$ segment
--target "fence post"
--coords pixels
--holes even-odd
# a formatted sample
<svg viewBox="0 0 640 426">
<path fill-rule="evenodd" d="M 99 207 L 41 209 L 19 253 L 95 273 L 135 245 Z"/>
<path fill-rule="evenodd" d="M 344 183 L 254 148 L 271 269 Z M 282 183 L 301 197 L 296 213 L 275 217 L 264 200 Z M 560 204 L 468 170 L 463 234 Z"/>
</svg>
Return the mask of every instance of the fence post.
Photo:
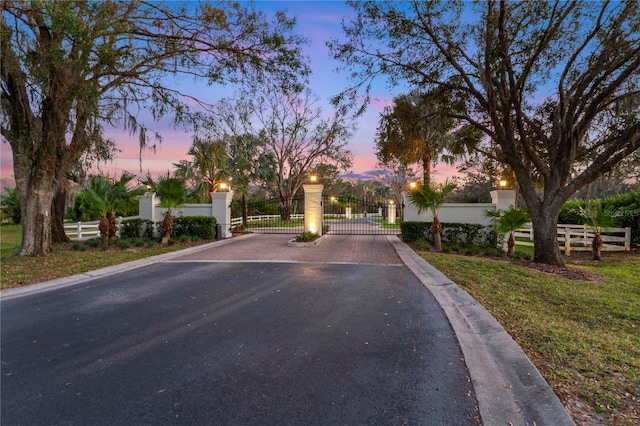
<svg viewBox="0 0 640 426">
<path fill-rule="evenodd" d="M 83 239 L 82 238 L 82 225 L 81 227 L 82 222 L 80 221 L 77 222 L 77 227 L 76 238 L 79 240 Z"/>
<path fill-rule="evenodd" d="M 629 227 L 625 227 L 625 240 L 624 245 L 625 251 L 630 251 L 631 247 L 631 228 Z"/>
<path fill-rule="evenodd" d="M 119 216 L 117 217 L 116 238 L 120 238 L 121 234 L 121 228 L 123 220 L 123 216 Z"/>
<path fill-rule="evenodd" d="M 571 246 L 571 233 L 570 228 L 566 227 L 564 228 L 565 250 L 565 254 L 566 256 L 570 256 Z"/>
</svg>

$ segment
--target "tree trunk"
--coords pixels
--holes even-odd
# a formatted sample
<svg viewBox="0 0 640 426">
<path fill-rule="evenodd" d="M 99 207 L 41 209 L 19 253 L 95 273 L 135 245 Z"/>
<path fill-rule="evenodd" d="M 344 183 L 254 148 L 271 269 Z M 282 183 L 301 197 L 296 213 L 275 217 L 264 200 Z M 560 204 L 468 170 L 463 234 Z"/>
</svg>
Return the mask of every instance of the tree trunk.
<svg viewBox="0 0 640 426">
<path fill-rule="evenodd" d="M 167 244 L 170 238 L 173 228 L 173 220 L 170 208 L 165 214 L 165 216 L 161 228 L 162 237 L 161 244 Z"/>
<path fill-rule="evenodd" d="M 101 242 L 101 246 L 104 247 L 108 247 L 109 243 L 109 230 L 110 226 L 108 217 L 106 216 L 102 216 L 99 222 L 99 224 L 98 228 L 100 232 Z"/>
<path fill-rule="evenodd" d="M 509 256 L 513 256 L 514 252 L 515 243 L 514 234 L 510 232 L 509 237 L 507 243 L 508 250 L 507 251 L 507 255 Z"/>
<path fill-rule="evenodd" d="M 442 251 L 441 236 L 442 225 L 441 224 L 438 217 L 434 215 L 434 218 L 432 226 L 432 230 L 434 237 L 434 251 Z"/>
<path fill-rule="evenodd" d="M 531 217 L 533 229 L 534 241 L 534 261 L 536 262 L 563 267 L 565 266 L 560 250 L 557 239 L 557 224 L 558 216 L 539 214 L 532 214 Z"/>
<path fill-rule="evenodd" d="M 107 214 L 107 217 L 109 221 L 109 225 L 108 236 L 109 238 L 113 238 L 116 236 L 118 229 L 117 221 L 115 212 L 111 212 Z"/>
<path fill-rule="evenodd" d="M 593 257 L 591 258 L 594 260 L 600 260 L 602 259 L 601 254 L 601 250 L 603 243 L 602 238 L 600 233 L 596 233 L 594 236 L 592 244 Z"/>
<path fill-rule="evenodd" d="M 289 197 L 285 197 L 280 199 L 280 212 L 281 220 L 286 221 L 290 220 L 291 213 L 292 207 L 292 199 Z"/>
<path fill-rule="evenodd" d="M 51 211 L 52 237 L 52 243 L 55 244 L 69 243 L 71 241 L 66 234 L 64 228 L 64 220 L 66 203 L 67 191 L 63 190 L 58 190 L 54 197 Z"/>
<path fill-rule="evenodd" d="M 22 243 L 19 255 L 24 256 L 29 255 L 42 256 L 52 252 L 52 238 L 51 211 L 55 188 L 53 177 L 50 173 L 41 171 L 30 176 L 27 184 L 29 189 L 24 196 L 25 203 L 22 212 L 21 222 L 22 226 Z"/>
<path fill-rule="evenodd" d="M 422 155 L 423 175 L 423 183 L 425 186 L 429 186 L 431 182 L 431 166 L 432 158 L 425 146 L 423 149 Z"/>
</svg>

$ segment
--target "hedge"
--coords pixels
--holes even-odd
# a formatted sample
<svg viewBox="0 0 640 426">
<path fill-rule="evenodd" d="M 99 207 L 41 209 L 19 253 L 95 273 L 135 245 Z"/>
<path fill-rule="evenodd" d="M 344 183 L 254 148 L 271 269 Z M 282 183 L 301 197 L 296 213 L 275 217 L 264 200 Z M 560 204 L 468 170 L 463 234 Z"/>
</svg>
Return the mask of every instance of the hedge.
<svg viewBox="0 0 640 426">
<path fill-rule="evenodd" d="M 471 245 L 490 247 L 496 247 L 498 244 L 498 235 L 493 227 L 479 224 L 451 223 L 442 223 L 441 241 L 445 243 Z M 401 232 L 403 241 L 408 242 L 414 242 L 423 239 L 433 242 L 432 222 L 401 222 Z"/>
<path fill-rule="evenodd" d="M 138 218 L 136 219 L 131 219 L 123 220 L 121 224 L 120 231 L 120 238 L 147 238 L 151 239 L 154 238 L 154 224 L 151 220 Z"/>
<path fill-rule="evenodd" d="M 173 227 L 172 237 L 188 236 L 193 237 L 198 237 L 207 240 L 212 240 L 216 238 L 216 229 L 217 221 L 215 217 L 199 216 L 187 216 L 183 217 L 178 217 L 174 218 L 174 229 Z"/>
</svg>

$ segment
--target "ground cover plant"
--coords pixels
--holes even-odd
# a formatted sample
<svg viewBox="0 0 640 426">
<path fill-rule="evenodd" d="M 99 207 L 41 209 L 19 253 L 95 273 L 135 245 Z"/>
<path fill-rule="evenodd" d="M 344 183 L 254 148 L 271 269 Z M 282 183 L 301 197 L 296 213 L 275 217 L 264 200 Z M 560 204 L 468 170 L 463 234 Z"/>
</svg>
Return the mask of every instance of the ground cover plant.
<svg viewBox="0 0 640 426">
<path fill-rule="evenodd" d="M 640 282 L 637 277 L 640 266 L 640 252 L 603 253 L 603 261 L 590 261 L 591 253 L 572 254 L 566 261 L 569 268 L 535 269 L 536 264 L 521 259 L 495 258 L 484 256 L 468 256 L 427 251 L 414 246 L 420 255 L 477 299 L 503 326 L 524 350 L 557 394 L 578 425 L 604 424 L 611 425 L 635 425 L 640 423 Z"/>
</svg>

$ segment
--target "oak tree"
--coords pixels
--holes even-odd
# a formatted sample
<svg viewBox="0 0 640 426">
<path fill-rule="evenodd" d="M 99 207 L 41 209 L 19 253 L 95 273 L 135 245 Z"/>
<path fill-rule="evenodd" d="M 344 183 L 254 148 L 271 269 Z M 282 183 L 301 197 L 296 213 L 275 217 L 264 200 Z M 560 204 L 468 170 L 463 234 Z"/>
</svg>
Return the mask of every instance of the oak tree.
<svg viewBox="0 0 640 426">
<path fill-rule="evenodd" d="M 638 1 L 510 1 L 486 0 L 476 2 L 406 1 L 349 1 L 357 15 L 343 24 L 344 38 L 329 43 L 332 53 L 351 72 L 352 83 L 337 100 L 356 101 L 363 91 L 367 93 L 376 77 L 385 76 L 391 84 L 406 84 L 424 89 L 445 88 L 468 101 L 468 112 L 450 114 L 482 131 L 486 138 L 476 149 L 510 166 L 517 178 L 517 184 L 531 216 L 534 234 L 534 261 L 557 265 L 564 265 L 558 245 L 556 226 L 561 207 L 571 195 L 610 170 L 640 147 L 640 14 Z M 543 182 L 542 190 L 535 184 L 539 178 Z"/>
<path fill-rule="evenodd" d="M 280 12 L 269 18 L 248 4 L 227 1 L 178 3 L 137 0 L 119 2 L 101 1 L 17 1 L 4 0 L 0 22 L 1 132 L 3 139 L 11 144 L 16 184 L 22 210 L 22 240 L 21 255 L 42 255 L 51 251 L 51 209 L 53 197 L 63 179 L 85 152 L 92 149 L 101 140 L 105 124 L 124 123 L 140 136 L 141 148 L 147 143 L 145 114 L 156 120 L 171 113 L 177 123 L 189 123 L 193 106 L 206 107 L 202 100 L 176 89 L 170 76 L 194 78 L 203 85 L 214 83 L 257 83 L 266 79 L 279 82 L 284 86 L 295 85 L 308 71 L 307 61 L 301 54 L 301 46 L 306 40 L 293 32 L 295 22 Z"/>
</svg>

